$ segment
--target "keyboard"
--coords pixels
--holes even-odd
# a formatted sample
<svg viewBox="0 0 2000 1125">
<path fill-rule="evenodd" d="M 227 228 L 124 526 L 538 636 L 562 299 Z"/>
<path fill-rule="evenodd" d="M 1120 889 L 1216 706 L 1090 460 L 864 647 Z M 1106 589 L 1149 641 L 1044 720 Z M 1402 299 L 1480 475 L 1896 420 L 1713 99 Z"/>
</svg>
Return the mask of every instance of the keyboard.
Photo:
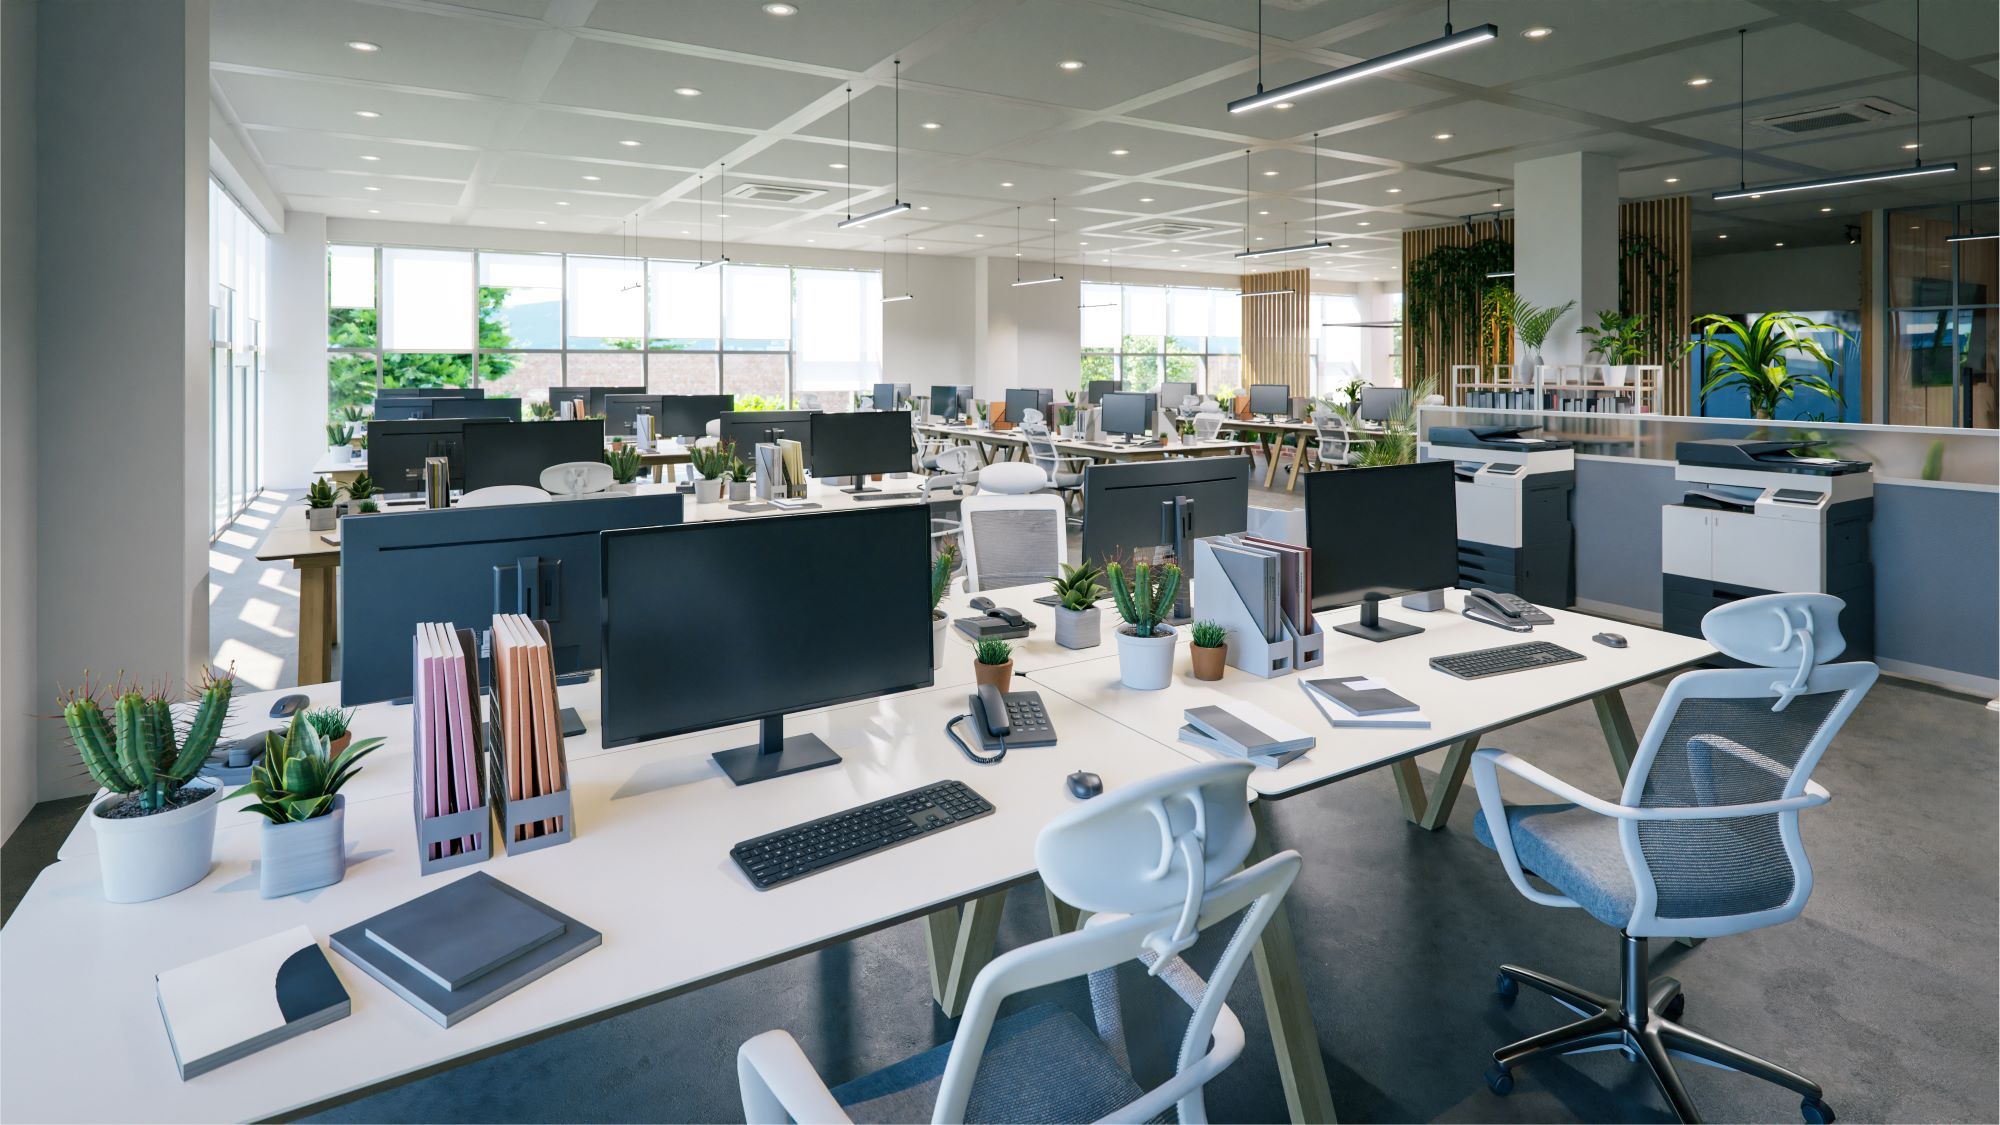
<svg viewBox="0 0 2000 1125">
<path fill-rule="evenodd" d="M 739 843 L 731 849 L 731 856 L 759 890 L 764 890 L 992 813 L 995 808 L 962 782 L 946 780 Z"/>
<path fill-rule="evenodd" d="M 1478 679 L 1586 659 L 1582 654 L 1547 641 L 1534 641 L 1430 658 L 1430 667 L 1462 679 Z"/>
<path fill-rule="evenodd" d="M 866 502 L 917 498 L 921 493 L 906 490 L 875 492 L 855 494 L 849 494 L 856 502 Z"/>
</svg>

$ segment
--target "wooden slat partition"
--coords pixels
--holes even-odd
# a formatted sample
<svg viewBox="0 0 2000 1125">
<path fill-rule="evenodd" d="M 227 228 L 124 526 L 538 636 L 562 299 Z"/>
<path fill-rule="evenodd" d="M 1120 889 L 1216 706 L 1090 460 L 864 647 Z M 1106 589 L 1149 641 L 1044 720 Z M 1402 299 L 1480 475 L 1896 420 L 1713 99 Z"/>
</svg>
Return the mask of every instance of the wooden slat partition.
<svg viewBox="0 0 2000 1125">
<path fill-rule="evenodd" d="M 1300 268 L 1242 276 L 1240 290 L 1245 294 L 1278 290 L 1291 290 L 1282 295 L 1241 299 L 1242 377 L 1245 387 L 1258 383 L 1286 383 L 1295 397 L 1311 395 L 1309 344 L 1316 327 L 1310 324 L 1310 270 Z"/>
<path fill-rule="evenodd" d="M 1412 386 L 1427 377 L 1436 393 L 1452 395 L 1449 373 L 1453 365 L 1485 365 L 1492 357 L 1482 354 L 1476 309 L 1468 316 L 1453 317 L 1452 336 L 1447 350 L 1444 317 L 1435 312 L 1425 318 L 1425 324 L 1410 324 L 1406 315 L 1403 348 L 1405 386 Z M 1411 264 L 1442 247 L 1464 247 L 1496 237 L 1511 245 L 1513 241 L 1514 221 L 1504 217 L 1500 220 L 1402 231 L 1402 277 L 1409 278 Z M 1413 366 L 1420 351 L 1422 356 L 1422 371 Z M 1413 338 L 1421 333 L 1420 342 Z M 1408 308 L 1407 292 L 1404 307 Z"/>
</svg>

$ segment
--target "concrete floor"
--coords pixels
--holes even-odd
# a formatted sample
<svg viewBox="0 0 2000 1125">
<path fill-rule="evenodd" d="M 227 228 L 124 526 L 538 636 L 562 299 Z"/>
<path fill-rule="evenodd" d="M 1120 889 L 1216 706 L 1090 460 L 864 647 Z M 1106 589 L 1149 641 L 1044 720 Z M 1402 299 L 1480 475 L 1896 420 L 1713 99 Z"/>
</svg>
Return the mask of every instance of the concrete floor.
<svg viewBox="0 0 2000 1125">
<path fill-rule="evenodd" d="M 1656 966 L 1687 986 L 1687 1024 L 1815 1076 L 1844 1120 L 2000 1121 L 1996 873 L 1999 718 L 1979 701 L 1885 678 L 1857 712 L 1815 775 L 1836 799 L 1802 818 L 1816 889 L 1802 918 L 1774 929 L 1656 952 Z M 1494 967 L 1505 960 L 1541 969 L 1603 991 L 1615 990 L 1616 934 L 1578 911 L 1543 908 L 1521 898 L 1470 830 L 1476 800 L 1468 788 L 1445 829 L 1428 834 L 1402 821 L 1391 780 L 1378 772 L 1276 805 L 1279 844 L 1301 850 L 1306 865 L 1289 901 L 1337 1108 L 1346 1121 L 1668 1121 L 1669 1111 L 1639 1067 L 1610 1052 L 1530 1064 L 1509 1097 L 1495 1097 L 1481 1079 L 1494 1047 L 1566 1021 L 1568 1013 L 1535 994 L 1502 1008 L 1491 995 Z M 790 1028 L 826 1079 L 837 1083 L 949 1039 L 954 1028 L 931 1005 L 920 929 L 912 923 L 341 1106 L 320 1121 L 740 1121 L 732 1054 L 742 1040 L 771 1027 Z M 217 576 L 215 643 L 284 652 L 296 605 L 296 578 L 251 562 Z M 1502 746 L 1602 796 L 1616 793 L 1616 779 L 1590 709 L 1573 709 L 1498 732 L 1486 744 Z M 1250 1037 L 1245 1055 L 1210 1086 L 1209 1113 L 1217 1121 L 1279 1121 L 1285 1113 L 1254 978 L 1247 973 L 1230 998 Z M 1682 1075 L 1709 1120 L 1797 1121 L 1798 1099 L 1744 1076 L 1687 1064 Z M 1183 1018 L 1135 975 L 1124 987 L 1135 1064 L 1143 1080 L 1165 1072 Z M 4 880 L 11 887 L 47 860 L 76 811 L 43 807 L 5 846 Z M 999 944 L 1009 949 L 1047 935 L 1042 897 L 1028 888 L 1009 897 Z M 1642 725 L 1661 694 L 1657 683 L 1626 693 L 1635 722 Z M 1088 1013 L 1080 984 L 1051 987 L 1045 995 Z M 673 866 L 663 858 L 653 878 L 670 892 Z M 1196 949 L 1199 969 L 1218 953 L 1213 939 Z M 279 607 L 269 620 L 243 610 L 260 601 Z"/>
</svg>

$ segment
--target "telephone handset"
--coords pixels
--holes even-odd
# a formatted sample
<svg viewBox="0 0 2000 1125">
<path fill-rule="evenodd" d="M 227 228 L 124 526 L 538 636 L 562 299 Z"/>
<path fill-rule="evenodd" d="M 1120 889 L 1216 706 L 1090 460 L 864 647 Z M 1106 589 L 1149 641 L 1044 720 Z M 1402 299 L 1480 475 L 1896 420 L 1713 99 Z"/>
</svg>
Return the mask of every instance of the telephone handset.
<svg viewBox="0 0 2000 1125">
<path fill-rule="evenodd" d="M 947 723 L 946 733 L 968 758 L 979 764 L 994 764 L 1002 760 L 1010 748 L 1054 745 L 1058 739 L 1038 693 L 1030 691 L 1002 693 L 990 685 L 983 685 L 967 700 L 968 712 L 955 717 Z M 983 753 L 976 752 L 960 739 L 954 727 L 969 717 Z"/>
<path fill-rule="evenodd" d="M 1512 631 L 1527 632 L 1537 625 L 1553 624 L 1554 618 L 1525 599 L 1513 594 L 1480 588 L 1468 591 L 1463 616 Z"/>
</svg>

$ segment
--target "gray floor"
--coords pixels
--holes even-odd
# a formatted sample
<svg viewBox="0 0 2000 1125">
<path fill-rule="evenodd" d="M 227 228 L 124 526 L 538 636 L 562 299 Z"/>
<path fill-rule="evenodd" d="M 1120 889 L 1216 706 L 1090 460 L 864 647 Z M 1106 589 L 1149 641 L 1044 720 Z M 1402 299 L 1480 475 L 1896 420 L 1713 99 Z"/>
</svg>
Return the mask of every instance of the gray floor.
<svg viewBox="0 0 2000 1125">
<path fill-rule="evenodd" d="M 1845 1121 L 1996 1121 L 1996 1012 L 1996 808 L 2000 787 L 1994 752 L 2000 718 L 1976 701 L 1885 678 L 1837 741 L 1817 775 L 1836 800 L 1803 819 L 1817 890 L 1802 919 L 1774 929 L 1657 952 L 1656 965 L 1687 985 L 1689 1025 L 1796 1067 L 1820 1080 Z M 1481 1079 L 1493 1047 L 1565 1021 L 1567 1013 L 1535 995 L 1502 1009 L 1490 994 L 1494 966 L 1511 960 L 1611 992 L 1615 974 L 1615 934 L 1579 912 L 1541 908 L 1521 899 L 1469 828 L 1476 801 L 1468 789 L 1445 830 L 1426 834 L 1401 820 L 1391 780 L 1377 773 L 1277 805 L 1280 844 L 1301 850 L 1307 862 L 1290 902 L 1337 1108 L 1347 1121 L 1665 1121 L 1668 1111 L 1638 1068 L 1610 1052 L 1530 1065 L 1509 1098 L 1492 1096 Z M 741 1040 L 771 1027 L 788 1027 L 827 1078 L 842 1081 L 949 1038 L 953 1027 L 930 1003 L 921 935 L 909 924 L 361 1100 L 322 1115 L 328 1121 L 740 1120 L 732 1054 Z M 1488 739 L 1600 794 L 1615 793 L 1615 776 L 1588 708 L 1535 719 Z M 1230 1000 L 1250 1034 L 1245 1057 L 1210 1086 L 1209 1111 L 1216 1121 L 1282 1120 L 1284 1109 L 1254 980 L 1248 973 Z M 1797 1121 L 1797 1099 L 1750 1079 L 1688 1063 L 1683 1075 L 1709 1120 Z M 253 563 L 219 579 L 215 641 L 268 647 L 288 618 L 244 620 L 239 609 L 279 588 Z M 1180 1020 L 1137 978 L 1127 981 L 1128 1026 L 1171 1040 Z M 1047 934 L 1039 894 L 1013 894 L 1000 938 L 1006 949 Z M 39 866 L 27 845 L 58 834 L 22 828 L 4 849 L 9 884 Z M 1171 1041 L 1145 1041 L 1135 1029 L 1134 1056 L 1143 1076 L 1171 1064 Z M 1643 724 L 1660 694 L 1654 684 L 1627 693 L 1634 720 Z M 1083 990 L 1066 984 L 1048 995 L 1084 1012 Z M 653 877 L 670 888 L 673 862 L 663 856 Z M 64 822 L 44 808 L 37 821 Z"/>
</svg>

